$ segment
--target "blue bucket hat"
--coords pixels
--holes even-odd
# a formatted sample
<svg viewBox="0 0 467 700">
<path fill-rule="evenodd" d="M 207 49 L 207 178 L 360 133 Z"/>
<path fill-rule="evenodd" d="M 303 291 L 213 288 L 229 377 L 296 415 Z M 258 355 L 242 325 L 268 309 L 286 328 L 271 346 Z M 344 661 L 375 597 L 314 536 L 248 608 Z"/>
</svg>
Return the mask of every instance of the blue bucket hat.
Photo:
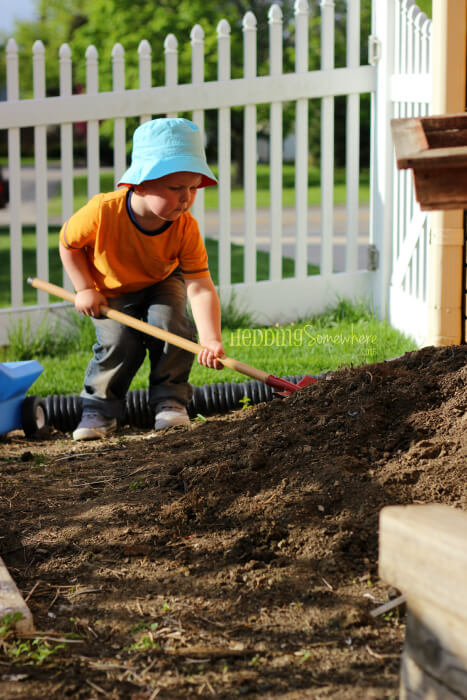
<svg viewBox="0 0 467 700">
<path fill-rule="evenodd" d="M 135 130 L 133 140 L 132 161 L 130 166 L 120 179 L 118 185 L 137 185 L 147 180 L 153 180 L 177 172 L 191 172 L 203 175 L 199 187 L 203 187 L 218 184 L 207 163 L 200 130 L 193 122 L 182 118 L 159 118 L 144 123 Z"/>
</svg>

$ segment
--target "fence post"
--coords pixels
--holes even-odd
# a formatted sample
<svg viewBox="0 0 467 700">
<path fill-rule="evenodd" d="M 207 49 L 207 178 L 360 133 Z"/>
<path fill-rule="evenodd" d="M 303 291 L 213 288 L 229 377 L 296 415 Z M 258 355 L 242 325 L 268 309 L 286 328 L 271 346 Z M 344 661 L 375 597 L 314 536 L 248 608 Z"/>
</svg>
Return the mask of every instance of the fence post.
<svg viewBox="0 0 467 700">
<path fill-rule="evenodd" d="M 393 147 L 390 129 L 390 120 L 392 116 L 391 89 L 391 76 L 393 72 L 394 58 L 395 3 L 387 0 L 374 0 L 372 8 L 372 34 L 370 38 L 369 62 L 376 67 L 376 90 L 372 97 L 370 174 L 370 243 L 375 246 L 379 253 L 379 266 L 374 275 L 373 288 L 373 305 L 380 318 L 386 318 L 388 310 L 389 287 L 392 263 L 392 225 Z"/>
<path fill-rule="evenodd" d="M 20 144 L 20 129 L 12 126 L 8 131 L 8 153 L 10 196 L 10 273 L 11 303 L 12 307 L 21 307 L 23 303 L 23 272 L 21 210 L 21 167 Z M 18 53 L 17 45 L 14 39 L 9 39 L 6 49 L 7 79 L 7 98 L 9 102 L 19 100 L 19 86 Z"/>
<path fill-rule="evenodd" d="M 321 99 L 321 228 L 321 274 L 327 276 L 332 274 L 333 264 L 334 188 L 334 97 L 326 96 Z M 335 59 L 334 43 L 335 39 L 335 9 L 334 0 L 321 0 L 321 70 L 325 71 L 334 69 Z"/>
<path fill-rule="evenodd" d="M 165 82 L 166 86 L 174 86 L 178 84 L 178 41 L 174 34 L 170 33 L 166 38 L 164 42 L 165 62 Z M 166 117 L 173 118 L 177 118 L 177 112 L 168 112 Z"/>
<path fill-rule="evenodd" d="M 138 46 L 139 83 L 139 89 L 145 89 L 150 88 L 152 84 L 151 75 L 151 46 L 147 40 L 141 40 Z M 151 119 L 151 114 L 145 114 L 140 116 L 140 123 L 143 123 Z"/>
<path fill-rule="evenodd" d="M 281 102 L 272 102 L 270 108 L 270 224 L 271 249 L 270 256 L 270 279 L 276 281 L 282 279 L 282 199 L 283 179 L 282 175 L 283 167 L 283 115 Z M 281 8 L 276 4 L 271 6 L 268 14 L 269 24 L 269 51 L 270 75 L 281 75 L 283 71 L 283 22 Z"/>
<path fill-rule="evenodd" d="M 244 283 L 256 283 L 256 195 L 257 139 L 256 135 L 257 113 L 255 105 L 246 105 L 244 113 L 244 197 L 245 225 L 244 272 Z M 255 15 L 251 12 L 247 12 L 243 19 L 244 49 L 244 78 L 256 77 L 257 71 L 257 21 Z"/>
<path fill-rule="evenodd" d="M 117 186 L 119 179 L 126 170 L 126 129 L 125 118 L 116 118 L 114 121 L 114 185 Z M 117 42 L 112 49 L 112 60 L 113 92 L 125 91 L 125 65 L 124 58 L 125 54 L 123 46 Z"/>
<path fill-rule="evenodd" d="M 99 124 L 98 120 L 89 120 L 87 123 L 86 135 L 87 139 L 87 156 L 88 200 L 100 191 L 100 168 L 99 145 Z M 98 51 L 94 45 L 90 45 L 87 49 L 85 54 L 86 60 L 86 92 L 89 94 L 97 94 L 98 90 Z"/>
<path fill-rule="evenodd" d="M 218 136 L 219 212 L 219 288 L 230 287 L 231 281 L 231 161 L 231 116 L 229 107 L 221 107 L 218 111 Z M 230 24 L 224 19 L 217 24 L 218 48 L 218 81 L 229 81 L 231 72 L 230 57 Z"/>
<path fill-rule="evenodd" d="M 67 123 L 60 126 L 60 145 L 62 203 L 62 222 L 66 221 L 73 213 L 73 194 L 74 190 L 73 179 L 73 123 Z M 62 44 L 59 50 L 60 78 L 60 96 L 70 96 L 72 93 L 72 73 L 71 50 L 68 44 Z M 63 268 L 62 276 L 63 282 L 63 286 L 67 289 L 72 290 L 73 286 L 65 268 Z"/>
<path fill-rule="evenodd" d="M 36 264 L 37 276 L 44 280 L 48 281 L 49 277 L 48 248 L 48 218 L 47 207 L 48 203 L 47 180 L 47 153 L 46 126 L 35 126 L 34 131 L 35 175 L 36 240 Z M 41 40 L 37 40 L 33 46 L 33 71 L 34 99 L 44 99 L 46 94 L 45 85 L 45 47 Z M 48 301 L 48 294 L 40 290 L 37 295 L 39 305 L 46 305 Z"/>
<path fill-rule="evenodd" d="M 346 188 L 347 192 L 346 203 L 347 229 L 346 262 L 346 272 L 355 272 L 358 268 L 359 203 L 360 144 L 360 95 L 355 93 L 347 95 L 346 126 Z M 348 67 L 360 67 L 360 0 L 347 0 L 348 15 L 347 24 L 347 42 L 346 63 Z"/>
<path fill-rule="evenodd" d="M 463 228 L 463 214 L 461 210 L 435 211 L 430 216 L 428 322 L 428 344 L 439 345 L 447 345 L 461 342 L 462 334 L 462 293 L 462 275 L 464 235 Z M 433 40 L 432 83 L 433 89 L 432 114 L 463 112 L 466 106 L 466 66 L 467 0 L 458 0 L 448 3 L 443 0 L 433 0 Z"/>
<path fill-rule="evenodd" d="M 295 184 L 296 198 L 295 202 L 296 218 L 295 277 L 303 279 L 307 276 L 308 208 L 308 163 L 309 149 L 308 126 L 308 101 L 305 97 L 296 100 L 296 129 Z M 296 0 L 294 5 L 296 26 L 295 67 L 295 73 L 303 73 L 308 71 L 309 35 L 309 9 L 308 0 Z"/>
<path fill-rule="evenodd" d="M 193 84 L 200 84 L 204 82 L 204 29 L 198 24 L 192 28 L 190 35 L 192 49 L 191 64 L 191 78 Z M 197 193 L 193 208 L 193 214 L 197 221 L 203 238 L 205 238 L 205 205 L 204 188 L 200 188 Z M 204 139 L 205 138 L 204 123 L 204 110 L 194 110 L 192 114 L 192 120 L 198 127 Z"/>
</svg>

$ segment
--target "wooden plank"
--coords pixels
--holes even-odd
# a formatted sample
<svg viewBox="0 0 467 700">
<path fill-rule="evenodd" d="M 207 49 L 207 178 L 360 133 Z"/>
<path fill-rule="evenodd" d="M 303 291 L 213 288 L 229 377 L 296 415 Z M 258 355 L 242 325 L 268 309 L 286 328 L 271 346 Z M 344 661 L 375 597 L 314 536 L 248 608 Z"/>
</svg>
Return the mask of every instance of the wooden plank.
<svg viewBox="0 0 467 700">
<path fill-rule="evenodd" d="M 467 158 L 464 167 L 415 167 L 413 173 L 413 177 L 416 197 L 422 210 L 447 209 L 458 209 L 467 208 Z"/>
<path fill-rule="evenodd" d="M 433 165 L 446 164 L 462 164 L 467 163 L 467 114 L 462 116 L 432 118 L 428 117 L 397 119 L 391 119 L 391 126 L 396 154 L 397 167 L 401 169 L 413 167 L 420 163 Z"/>
<path fill-rule="evenodd" d="M 467 698 L 467 627 L 465 621 L 454 615 L 420 599 L 408 598 L 407 626 L 405 647 L 409 654 L 420 667 L 444 686 L 463 697 Z"/>
<path fill-rule="evenodd" d="M 383 508 L 380 515 L 379 575 L 384 580 L 412 598 L 419 597 L 460 618 L 467 626 L 467 608 L 465 604 L 467 599 L 467 513 L 439 504 L 424 505 L 394 506 Z"/>
<path fill-rule="evenodd" d="M 0 620 L 8 614 L 21 613 L 23 617 L 15 623 L 17 631 L 23 634 L 34 632 L 34 625 L 32 615 L 30 611 L 8 571 L 8 569 L 0 556 Z"/>
<path fill-rule="evenodd" d="M 416 167 L 420 165 L 437 167 L 456 166 L 467 165 L 467 145 L 461 146 L 452 146 L 433 149 L 428 149 L 415 154 L 406 156 L 407 167 Z M 465 180 L 464 185 L 465 188 Z"/>
<path fill-rule="evenodd" d="M 420 118 L 406 118 L 402 119 L 391 119 L 391 127 L 396 155 L 396 160 L 398 169 L 404 169 L 410 167 L 408 159 L 416 157 L 420 153 L 429 147 L 429 145 Z"/>
<path fill-rule="evenodd" d="M 467 208 L 467 123 L 466 116 L 462 119 L 458 116 L 452 119 L 448 117 L 435 119 L 429 118 L 393 119 L 391 125 L 396 155 L 397 168 L 402 169 L 412 168 L 416 198 L 422 210 L 457 209 Z"/>
<path fill-rule="evenodd" d="M 439 130 L 443 131 L 447 129 L 463 129 L 467 128 L 467 113 L 458 113 L 460 114 L 440 115 L 435 115 L 423 118 L 423 125 L 426 132 Z"/>
<path fill-rule="evenodd" d="M 466 128 L 452 128 L 440 130 L 430 130 L 424 129 L 430 148 L 453 147 L 467 146 L 467 125 Z"/>
<path fill-rule="evenodd" d="M 402 657 L 400 691 L 399 700 L 462 700 L 465 696 L 460 696 L 454 693 L 427 674 L 413 659 L 406 650 Z"/>
</svg>

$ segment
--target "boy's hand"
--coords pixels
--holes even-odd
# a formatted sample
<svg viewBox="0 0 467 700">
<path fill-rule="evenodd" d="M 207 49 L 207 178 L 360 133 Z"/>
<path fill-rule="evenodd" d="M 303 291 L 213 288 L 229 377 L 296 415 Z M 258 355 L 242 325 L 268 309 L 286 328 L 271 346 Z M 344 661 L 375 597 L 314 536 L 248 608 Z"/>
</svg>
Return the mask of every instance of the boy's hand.
<svg viewBox="0 0 467 700">
<path fill-rule="evenodd" d="M 198 356 L 198 361 L 201 365 L 218 370 L 223 368 L 223 364 L 217 359 L 225 355 L 224 347 L 220 341 L 210 341 L 203 343 L 203 347 Z"/>
<path fill-rule="evenodd" d="M 107 298 L 94 288 L 87 288 L 76 293 L 75 300 L 75 307 L 78 312 L 88 316 L 99 317 L 100 315 L 100 306 L 107 304 Z"/>
</svg>

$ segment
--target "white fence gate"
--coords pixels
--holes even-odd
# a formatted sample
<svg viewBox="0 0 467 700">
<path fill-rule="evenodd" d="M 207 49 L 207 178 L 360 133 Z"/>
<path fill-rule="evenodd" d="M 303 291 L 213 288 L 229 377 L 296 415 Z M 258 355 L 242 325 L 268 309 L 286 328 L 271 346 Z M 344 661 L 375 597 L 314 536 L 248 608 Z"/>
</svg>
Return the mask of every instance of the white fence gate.
<svg viewBox="0 0 467 700">
<path fill-rule="evenodd" d="M 419 343 L 424 343 L 428 330 L 428 265 L 429 221 L 428 212 L 422 212 L 415 198 L 411 171 L 396 171 L 394 163 L 392 273 L 389 289 L 389 319 L 392 325 L 416 338 Z M 394 71 L 391 83 L 391 99 L 393 103 L 393 117 L 398 118 L 426 116 L 430 113 L 431 95 L 431 44 L 432 22 L 417 6 L 413 0 L 396 0 Z"/>
</svg>

